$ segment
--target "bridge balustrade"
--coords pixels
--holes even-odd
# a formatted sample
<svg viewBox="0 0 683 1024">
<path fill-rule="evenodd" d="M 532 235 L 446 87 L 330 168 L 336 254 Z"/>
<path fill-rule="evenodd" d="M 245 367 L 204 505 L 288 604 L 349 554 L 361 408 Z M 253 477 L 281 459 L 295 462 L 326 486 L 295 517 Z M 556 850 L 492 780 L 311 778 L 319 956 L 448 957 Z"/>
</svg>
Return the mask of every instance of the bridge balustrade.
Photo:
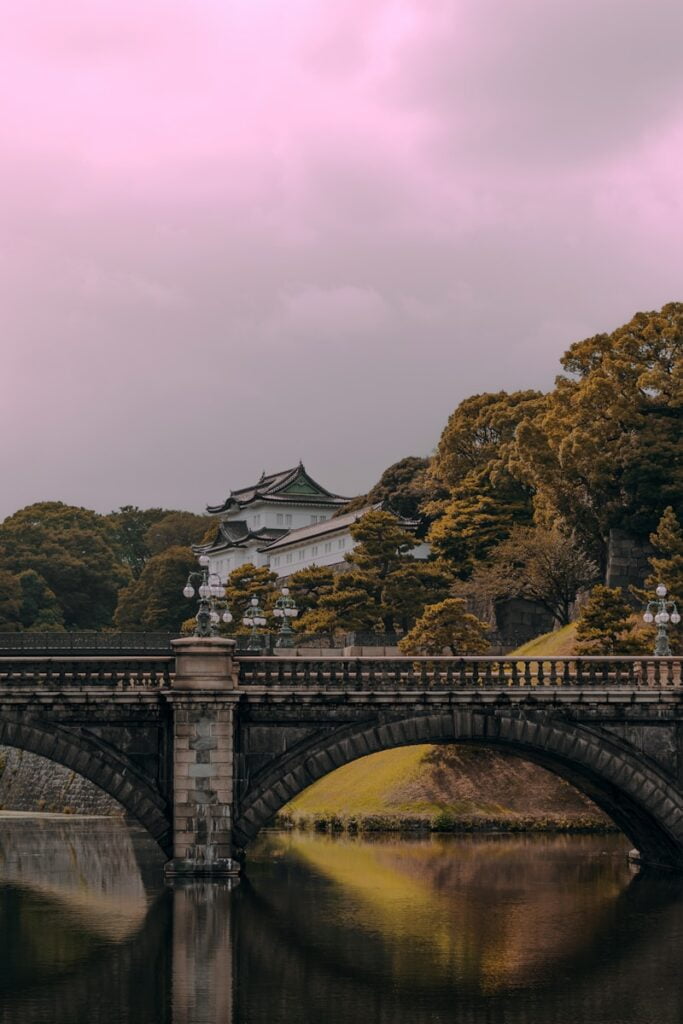
<svg viewBox="0 0 683 1024">
<path fill-rule="evenodd" d="M 157 689 L 170 686 L 175 662 L 173 657 L 161 657 L 143 656 L 134 658 L 115 656 L 111 657 L 26 657 L 0 658 L 0 684 L 4 686 L 38 686 L 50 689 L 61 689 L 75 687 L 105 686 L 120 689 Z"/>
<path fill-rule="evenodd" d="M 627 657 L 496 657 L 295 657 L 240 655 L 237 659 L 239 686 L 246 687 L 352 690 L 423 690 L 578 687 L 583 688 L 642 688 L 682 687 L 682 659 L 645 656 Z M 143 655 L 136 657 L 115 656 L 45 657 L 0 657 L 0 686 L 44 686 L 48 688 L 111 686 L 118 688 L 162 688 L 171 686 L 175 665 L 175 658 Z"/>
<path fill-rule="evenodd" d="M 510 658 L 472 657 L 310 658 L 259 657 L 239 656 L 239 684 L 246 687 L 314 688 L 336 690 L 444 690 L 464 688 L 627 687 L 681 687 L 681 658 L 631 657 L 524 657 Z"/>
</svg>

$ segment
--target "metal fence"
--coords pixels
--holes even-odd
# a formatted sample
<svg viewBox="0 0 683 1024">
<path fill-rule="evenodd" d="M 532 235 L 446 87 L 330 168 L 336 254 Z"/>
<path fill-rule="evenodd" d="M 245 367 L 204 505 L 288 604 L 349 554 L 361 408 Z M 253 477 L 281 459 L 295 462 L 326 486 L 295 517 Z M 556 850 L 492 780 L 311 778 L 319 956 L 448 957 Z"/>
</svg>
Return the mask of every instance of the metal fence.
<svg viewBox="0 0 683 1024">
<path fill-rule="evenodd" d="M 22 632 L 0 632 L 0 655 L 10 656 L 35 653 L 46 655 L 56 655 L 70 653 L 77 655 L 96 655 L 103 652 L 115 654 L 168 654 L 172 652 L 171 642 L 178 634 L 167 632 L 39 632 L 26 631 Z M 288 645 L 297 649 L 342 649 L 349 646 L 394 647 L 398 645 L 398 636 L 389 634 L 346 633 L 308 634 L 295 634 L 290 635 Z M 278 633 L 258 633 L 258 651 L 266 652 L 277 650 L 282 639 Z M 252 650 L 253 642 L 248 633 L 228 636 L 235 641 L 238 653 Z"/>
<path fill-rule="evenodd" d="M 72 654 L 77 655 L 95 655 L 102 652 L 110 652 L 114 654 L 126 654 L 149 653 L 170 654 L 172 650 L 170 642 L 176 634 L 164 632 L 128 632 L 124 633 L 112 632 L 38 632 L 26 631 L 12 633 L 0 632 L 0 655 L 7 656 L 37 653 L 44 655 Z"/>
</svg>

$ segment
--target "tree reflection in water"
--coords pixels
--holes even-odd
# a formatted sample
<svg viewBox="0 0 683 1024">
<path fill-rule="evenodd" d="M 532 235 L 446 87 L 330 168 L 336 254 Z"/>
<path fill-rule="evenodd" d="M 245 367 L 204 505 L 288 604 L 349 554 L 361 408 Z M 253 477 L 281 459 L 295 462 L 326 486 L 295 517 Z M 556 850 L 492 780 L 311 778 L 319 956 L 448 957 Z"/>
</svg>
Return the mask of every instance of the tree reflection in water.
<svg viewBox="0 0 683 1024">
<path fill-rule="evenodd" d="M 225 885 L 193 884 L 163 889 L 156 850 L 141 834 L 116 823 L 43 822 L 40 827 L 4 821 L 0 846 L 0 1024 L 132 1024 L 302 1024 L 314 1021 L 329 1024 L 437 1024 L 442 1022 L 564 1024 L 678 1024 L 683 1016 L 680 952 L 683 935 L 683 883 L 674 878 L 633 876 L 625 863 L 623 842 L 616 837 L 478 837 L 360 840 L 303 834 L 265 836 L 250 852 L 247 877 L 233 892 Z"/>
</svg>

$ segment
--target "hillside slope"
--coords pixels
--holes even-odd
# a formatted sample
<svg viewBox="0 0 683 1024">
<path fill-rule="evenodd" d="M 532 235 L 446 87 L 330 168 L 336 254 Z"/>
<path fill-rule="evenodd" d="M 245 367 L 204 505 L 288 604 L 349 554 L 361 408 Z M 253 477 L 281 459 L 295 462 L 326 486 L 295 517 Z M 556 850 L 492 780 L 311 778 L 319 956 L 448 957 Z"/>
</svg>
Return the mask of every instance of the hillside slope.
<svg viewBox="0 0 683 1024">
<path fill-rule="evenodd" d="M 462 830 L 489 828 L 523 829 L 605 828 L 609 823 L 601 812 L 569 784 L 534 764 L 494 750 L 457 745 L 436 746 L 420 745 L 379 752 L 344 766 L 312 785 L 287 805 L 279 815 L 279 822 L 305 826 L 340 828 L 383 829 L 428 827 L 433 829 Z M 571 654 L 575 627 L 569 627 L 536 639 L 515 652 L 523 656 Z"/>
</svg>

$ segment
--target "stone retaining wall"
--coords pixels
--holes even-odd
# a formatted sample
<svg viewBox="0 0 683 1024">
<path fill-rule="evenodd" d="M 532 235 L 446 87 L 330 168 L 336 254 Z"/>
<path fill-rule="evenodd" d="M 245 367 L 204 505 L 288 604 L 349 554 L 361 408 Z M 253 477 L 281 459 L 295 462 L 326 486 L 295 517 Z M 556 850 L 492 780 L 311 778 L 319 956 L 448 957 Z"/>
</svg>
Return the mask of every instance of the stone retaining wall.
<svg viewBox="0 0 683 1024">
<path fill-rule="evenodd" d="M 103 815 L 123 815 L 123 809 L 120 804 L 89 781 L 71 770 L 37 755 L 11 747 L 0 746 L 0 810 L 41 811 Z"/>
</svg>

